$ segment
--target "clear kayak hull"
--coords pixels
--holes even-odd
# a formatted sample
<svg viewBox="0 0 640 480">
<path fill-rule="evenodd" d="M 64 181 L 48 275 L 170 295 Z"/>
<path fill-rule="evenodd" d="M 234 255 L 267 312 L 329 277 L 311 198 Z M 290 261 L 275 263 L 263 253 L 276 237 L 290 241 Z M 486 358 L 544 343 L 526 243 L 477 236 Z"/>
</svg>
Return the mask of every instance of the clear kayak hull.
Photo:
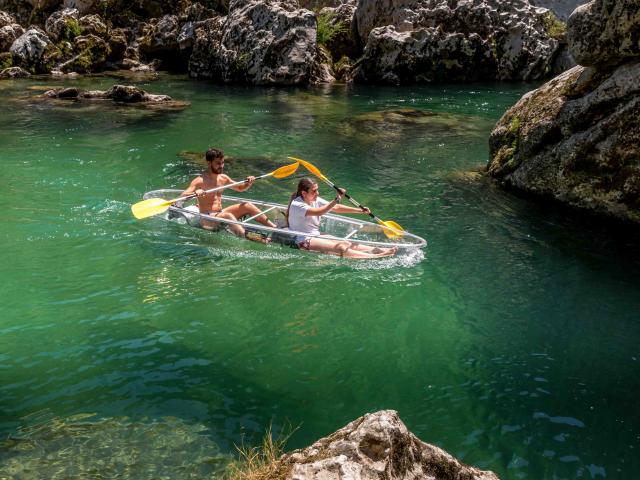
<svg viewBox="0 0 640 480">
<path fill-rule="evenodd" d="M 384 247 L 397 247 L 399 251 L 424 248 L 427 244 L 426 240 L 418 236 L 405 231 L 402 235 L 389 238 L 380 225 L 354 217 L 349 217 L 330 213 L 323 215 L 320 227 L 321 233 L 320 237 L 347 241 L 356 244 Z M 218 222 L 223 225 L 238 224 L 244 227 L 247 232 L 253 232 L 272 242 L 292 246 L 295 236 L 315 237 L 307 233 L 293 231 L 286 228 L 271 228 L 256 222 L 254 217 L 240 219 L 236 221 L 215 217 L 199 213 L 194 200 L 185 202 L 181 205 L 171 205 L 164 215 L 165 219 L 200 228 L 202 221 L 209 222 Z M 236 203 L 245 202 L 250 202 L 254 204 L 278 226 L 285 226 L 285 213 L 287 209 L 287 205 L 266 201 L 223 195 L 222 200 L 222 208 Z M 172 189 L 163 189 L 146 192 L 143 199 L 156 198 L 178 198 L 183 191 Z"/>
</svg>

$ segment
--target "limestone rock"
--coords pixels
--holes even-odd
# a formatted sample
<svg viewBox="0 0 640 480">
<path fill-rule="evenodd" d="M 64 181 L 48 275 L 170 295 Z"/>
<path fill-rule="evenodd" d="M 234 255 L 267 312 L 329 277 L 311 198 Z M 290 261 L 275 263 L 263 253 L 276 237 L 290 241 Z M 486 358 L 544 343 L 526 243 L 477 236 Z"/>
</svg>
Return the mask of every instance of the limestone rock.
<svg viewBox="0 0 640 480">
<path fill-rule="evenodd" d="M 10 67 L 0 71 L 0 78 L 25 78 L 30 76 L 29 72 L 19 67 Z"/>
<path fill-rule="evenodd" d="M 504 185 L 528 193 L 558 200 L 565 204 L 598 214 L 640 224 L 640 136 L 640 60 L 638 39 L 640 14 L 637 1 L 596 0 L 575 10 L 569 21 L 569 44 L 579 61 L 594 65 L 575 67 L 526 95 L 504 115 L 493 130 L 490 141 L 491 157 L 487 171 Z M 627 44 L 624 39 L 635 39 Z"/>
<path fill-rule="evenodd" d="M 45 30 L 49 37 L 55 41 L 62 39 L 71 40 L 81 32 L 78 23 L 79 13 L 77 9 L 72 9 L 71 8 L 60 10 L 55 12 L 48 17 L 45 23 Z"/>
<path fill-rule="evenodd" d="M 24 34 L 24 30 L 17 22 L 12 24 L 8 24 L 0 27 L 0 52 L 8 51 L 15 40 Z"/>
<path fill-rule="evenodd" d="M 153 55 L 159 52 L 166 53 L 178 50 L 179 18 L 175 15 L 166 15 L 157 20 L 145 26 L 143 37 L 139 40 L 140 46 L 140 51 L 144 54 L 149 55 Z"/>
<path fill-rule="evenodd" d="M 8 13 L 0 10 L 0 28 L 5 27 L 3 26 L 11 25 L 16 23 L 16 21 L 14 17 Z"/>
<path fill-rule="evenodd" d="M 292 480 L 377 480 L 381 479 L 396 480 L 499 480 L 493 472 L 480 470 L 463 464 L 442 449 L 421 441 L 408 430 L 395 411 L 389 410 L 365 415 L 332 434 L 318 441 L 309 447 L 286 454 L 279 460 L 280 464 L 288 468 L 289 472 L 286 478 Z"/>
<path fill-rule="evenodd" d="M 500 0 L 461 0 L 454 2 L 446 0 L 384 0 L 377 2 L 359 1 L 355 14 L 356 29 L 364 46 L 364 57 L 355 73 L 355 79 L 362 82 L 399 84 L 438 81 L 511 80 L 530 80 L 542 78 L 552 70 L 555 57 L 563 46 L 561 24 L 548 10 L 534 8 L 525 0 L 504 1 Z"/>
<path fill-rule="evenodd" d="M 76 37 L 72 48 L 75 54 L 72 58 L 58 65 L 57 70 L 64 73 L 74 72 L 81 73 L 88 73 L 101 71 L 110 53 L 109 46 L 103 39 L 95 35 L 90 34 Z"/>
<path fill-rule="evenodd" d="M 37 28 L 31 28 L 15 40 L 10 48 L 10 52 L 18 59 L 23 66 L 27 67 L 34 66 L 40 62 L 47 47 L 51 42 L 47 35 L 41 30 Z"/>
<path fill-rule="evenodd" d="M 580 7 L 573 12 L 568 22 L 568 42 L 572 54 L 578 64 L 586 66 L 598 66 L 615 65 L 628 60 L 640 57 L 640 2 L 636 0 L 595 0 Z"/>
<path fill-rule="evenodd" d="M 91 34 L 99 36 L 104 36 L 107 32 L 107 27 L 100 16 L 96 14 L 92 14 L 90 15 L 85 15 L 79 19 L 79 25 L 82 30 L 83 35 Z"/>
<path fill-rule="evenodd" d="M 167 108 L 183 108 L 188 106 L 188 102 L 181 102 L 173 100 L 170 96 L 149 93 L 137 87 L 129 85 L 115 85 L 105 91 L 97 90 L 85 90 L 75 87 L 68 87 L 49 90 L 42 94 L 42 98 L 49 99 L 72 100 L 111 100 L 119 104 L 126 105 L 136 105 L 163 106 Z"/>
<path fill-rule="evenodd" d="M 286 85 L 305 84 L 311 81 L 312 64 L 316 61 L 316 41 L 315 18 L 312 12 L 297 8 L 297 1 L 256 0 L 235 0 L 230 3 L 230 14 L 223 20 L 211 19 L 205 22 L 197 34 L 189 66 L 189 72 L 192 77 L 209 78 L 224 82 L 234 82 L 261 85 Z"/>
<path fill-rule="evenodd" d="M 611 75 L 602 75 L 586 67 L 578 66 L 525 96 L 503 116 L 492 133 L 490 142 L 492 159 L 488 168 L 489 173 L 506 185 L 529 193 L 553 198 L 572 206 L 624 220 L 640 223 L 640 146 L 637 141 L 640 136 L 640 61 L 619 66 Z"/>
</svg>

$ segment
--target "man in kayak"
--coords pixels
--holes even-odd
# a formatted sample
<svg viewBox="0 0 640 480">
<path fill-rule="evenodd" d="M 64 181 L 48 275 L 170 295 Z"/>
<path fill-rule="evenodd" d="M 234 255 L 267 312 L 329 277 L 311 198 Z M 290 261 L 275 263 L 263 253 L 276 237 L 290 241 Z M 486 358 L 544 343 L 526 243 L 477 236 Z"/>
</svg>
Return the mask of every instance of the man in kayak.
<svg viewBox="0 0 640 480">
<path fill-rule="evenodd" d="M 363 214 L 369 215 L 370 211 L 365 206 L 361 209 L 340 205 L 340 201 L 346 192 L 342 189 L 339 190 L 334 201 L 328 202 L 320 197 L 317 183 L 309 178 L 302 178 L 298 184 L 297 191 L 292 194 L 287 213 L 289 229 L 293 231 L 319 235 L 320 217 L 328 212 Z M 374 247 L 367 245 L 353 243 L 346 240 L 338 240 L 313 236 L 305 236 L 301 235 L 295 237 L 294 241 L 296 246 L 300 249 L 354 258 L 375 258 L 394 255 L 397 251 L 397 247 L 385 248 Z"/>
<path fill-rule="evenodd" d="M 197 203 L 200 213 L 213 217 L 237 221 L 243 217 L 258 215 L 255 220 L 268 227 L 276 228 L 275 224 L 268 219 L 265 214 L 259 215 L 260 211 L 252 202 L 244 202 L 231 205 L 222 209 L 222 190 L 209 193 L 204 191 L 230 184 L 235 182 L 229 176 L 223 173 L 224 167 L 224 154 L 222 150 L 215 148 L 210 148 L 206 153 L 207 171 L 193 180 L 181 196 L 185 196 L 195 193 L 197 197 Z M 226 224 L 231 232 L 240 237 L 245 237 L 252 240 L 263 241 L 253 236 L 247 236 L 245 229 L 240 225 L 231 223 Z M 253 185 L 255 177 L 250 175 L 243 184 L 228 187 L 240 193 L 247 190 Z M 201 227 L 211 230 L 219 230 L 223 223 L 201 218 Z"/>
</svg>

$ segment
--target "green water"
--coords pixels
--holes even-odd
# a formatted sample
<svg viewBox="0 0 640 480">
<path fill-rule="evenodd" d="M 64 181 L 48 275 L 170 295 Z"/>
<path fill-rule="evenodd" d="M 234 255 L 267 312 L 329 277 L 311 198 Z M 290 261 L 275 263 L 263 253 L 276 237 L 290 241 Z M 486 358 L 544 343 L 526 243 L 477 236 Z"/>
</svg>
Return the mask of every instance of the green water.
<svg viewBox="0 0 640 480">
<path fill-rule="evenodd" d="M 221 87 L 176 77 L 137 81 L 145 89 L 191 102 L 187 110 L 164 112 L 90 104 L 50 104 L 36 99 L 42 85 L 61 85 L 50 79 L 0 82 L 0 128 L 2 275 L 0 330 L 0 437 L 13 439 L 0 448 L 0 477 L 31 478 L 62 471 L 128 472 L 136 478 L 206 476 L 220 468 L 218 458 L 234 452 L 234 443 L 258 444 L 266 428 L 297 427 L 287 447 L 303 447 L 367 412 L 393 408 L 420 439 L 439 445 L 469 464 L 493 470 L 503 478 L 632 478 L 640 467 L 640 350 L 640 250 L 637 236 L 620 235 L 551 207 L 541 207 L 502 191 L 472 172 L 488 157 L 488 136 L 495 121 L 533 85 L 486 85 L 408 88 L 333 88 L 316 90 Z M 228 162 L 228 173 L 234 178 L 269 172 L 292 155 L 308 159 L 384 219 L 392 219 L 430 243 L 423 253 L 397 259 L 359 262 L 318 256 L 279 247 L 250 244 L 227 235 L 188 230 L 155 218 L 136 222 L 129 209 L 149 189 L 184 187 L 203 166 L 178 154 L 185 150 L 202 152 L 211 145 L 245 161 Z M 376 122 L 366 113 L 412 107 L 439 113 L 427 122 Z M 257 181 L 249 196 L 284 202 L 297 179 Z M 100 78 L 65 82 L 88 88 L 107 88 L 117 80 Z"/>
</svg>

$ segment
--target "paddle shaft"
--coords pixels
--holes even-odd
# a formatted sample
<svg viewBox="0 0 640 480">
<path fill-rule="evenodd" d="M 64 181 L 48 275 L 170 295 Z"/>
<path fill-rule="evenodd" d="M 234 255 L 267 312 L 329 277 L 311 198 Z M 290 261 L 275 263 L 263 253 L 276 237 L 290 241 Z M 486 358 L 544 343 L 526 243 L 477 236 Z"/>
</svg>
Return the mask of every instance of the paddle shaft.
<svg viewBox="0 0 640 480">
<path fill-rule="evenodd" d="M 358 208 L 362 209 L 364 211 L 365 207 L 363 206 L 349 195 L 349 194 L 345 192 L 344 195 L 352 204 Z M 341 192 L 341 189 L 332 182 L 327 178 L 323 176 L 322 179 L 330 186 L 334 188 L 337 192 Z M 380 218 L 373 214 L 374 213 L 369 212 L 368 214 L 371 218 L 380 223 L 384 223 Z"/>
<path fill-rule="evenodd" d="M 204 191 L 205 194 L 211 193 L 242 184 L 247 183 L 247 179 L 242 181 L 239 181 L 229 184 L 218 187 L 212 188 Z M 175 199 L 173 203 L 180 201 L 186 200 L 198 196 L 194 193 L 189 195 Z M 261 179 L 272 175 L 274 173 L 272 172 L 266 174 L 255 177 L 255 180 Z"/>
</svg>

